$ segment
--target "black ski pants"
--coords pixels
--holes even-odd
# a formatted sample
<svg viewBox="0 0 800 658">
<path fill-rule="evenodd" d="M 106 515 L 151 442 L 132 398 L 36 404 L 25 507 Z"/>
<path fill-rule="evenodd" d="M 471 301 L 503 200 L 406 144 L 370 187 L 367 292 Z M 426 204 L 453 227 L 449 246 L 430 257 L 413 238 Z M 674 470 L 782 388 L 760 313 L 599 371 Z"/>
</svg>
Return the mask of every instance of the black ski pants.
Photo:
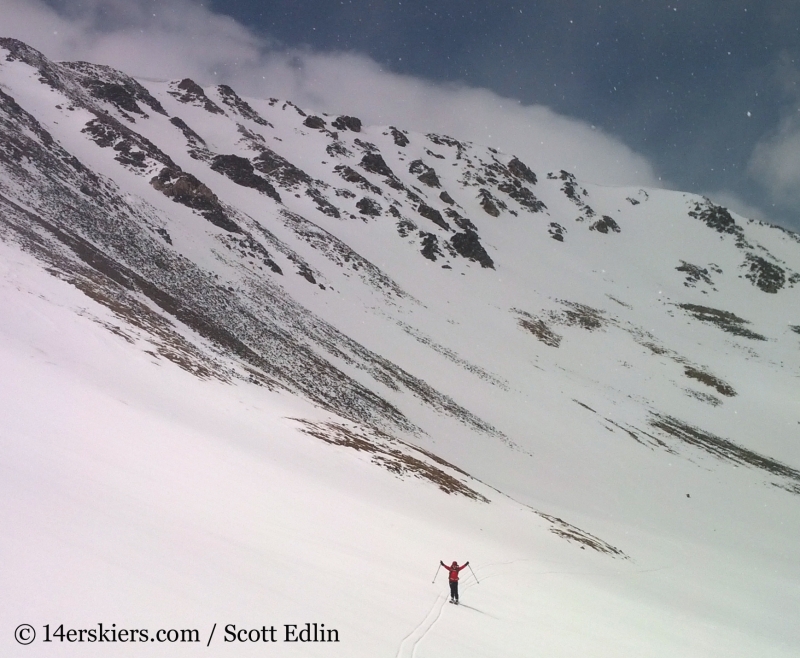
<svg viewBox="0 0 800 658">
<path fill-rule="evenodd" d="M 451 595 L 451 599 L 458 601 L 459 597 L 458 592 L 458 581 L 452 580 L 449 582 Z"/>
</svg>

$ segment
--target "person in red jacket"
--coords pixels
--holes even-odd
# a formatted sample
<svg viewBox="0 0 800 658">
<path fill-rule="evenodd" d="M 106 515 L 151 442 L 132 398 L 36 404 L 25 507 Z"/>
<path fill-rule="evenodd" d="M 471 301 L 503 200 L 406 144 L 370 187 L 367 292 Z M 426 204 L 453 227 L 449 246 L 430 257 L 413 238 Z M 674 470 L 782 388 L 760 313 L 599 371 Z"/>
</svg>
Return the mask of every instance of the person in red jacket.
<svg viewBox="0 0 800 658">
<path fill-rule="evenodd" d="M 448 570 L 449 574 L 449 581 L 451 596 L 450 602 L 453 603 L 458 604 L 459 598 L 458 590 L 459 572 L 469 565 L 469 561 L 465 562 L 461 567 L 455 560 L 449 567 L 442 561 L 440 561 L 441 566 Z"/>
</svg>

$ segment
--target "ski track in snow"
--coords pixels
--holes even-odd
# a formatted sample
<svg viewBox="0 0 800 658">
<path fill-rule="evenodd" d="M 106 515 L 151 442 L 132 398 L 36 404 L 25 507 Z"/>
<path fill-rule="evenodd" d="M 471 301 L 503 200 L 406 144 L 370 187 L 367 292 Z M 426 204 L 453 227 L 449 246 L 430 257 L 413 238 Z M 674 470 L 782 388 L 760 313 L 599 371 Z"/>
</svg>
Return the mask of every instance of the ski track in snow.
<svg viewBox="0 0 800 658">
<path fill-rule="evenodd" d="M 416 649 L 418 644 L 436 624 L 439 620 L 443 611 L 447 596 L 439 594 L 429 611 L 419 625 L 406 636 L 401 643 L 395 658 L 414 658 L 416 654 Z"/>
<path fill-rule="evenodd" d="M 422 639 L 426 637 L 438 622 L 442 615 L 448 595 L 440 593 L 423 619 L 402 641 L 395 658 L 415 658 L 417 648 Z M 607 576 L 635 575 L 656 572 L 672 568 L 672 565 L 646 569 L 641 569 L 628 572 L 616 571 L 607 572 L 595 571 L 584 572 L 576 571 L 536 571 L 530 575 L 574 575 Z M 491 563 L 478 568 L 475 575 L 471 574 L 462 582 L 464 591 L 482 583 L 477 578 L 477 573 L 483 572 L 492 567 L 504 567 L 525 562 L 537 562 L 537 560 L 522 559 L 508 562 Z M 483 611 L 460 602 L 460 606 L 496 619 L 491 615 Z M 486 580 L 503 573 L 506 569 L 502 569 L 480 576 Z"/>
</svg>

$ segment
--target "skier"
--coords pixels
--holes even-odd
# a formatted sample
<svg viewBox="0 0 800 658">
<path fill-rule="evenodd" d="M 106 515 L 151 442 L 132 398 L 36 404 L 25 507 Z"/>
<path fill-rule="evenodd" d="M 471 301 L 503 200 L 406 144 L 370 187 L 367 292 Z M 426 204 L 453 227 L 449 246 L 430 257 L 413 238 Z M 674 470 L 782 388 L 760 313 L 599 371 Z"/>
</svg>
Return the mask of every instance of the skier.
<svg viewBox="0 0 800 658">
<path fill-rule="evenodd" d="M 459 567 L 457 562 L 453 561 L 452 565 L 448 567 L 441 559 L 439 564 L 449 571 L 449 581 L 451 596 L 450 602 L 453 603 L 458 604 L 459 598 L 458 590 L 459 572 L 469 565 L 469 560 Z"/>
</svg>

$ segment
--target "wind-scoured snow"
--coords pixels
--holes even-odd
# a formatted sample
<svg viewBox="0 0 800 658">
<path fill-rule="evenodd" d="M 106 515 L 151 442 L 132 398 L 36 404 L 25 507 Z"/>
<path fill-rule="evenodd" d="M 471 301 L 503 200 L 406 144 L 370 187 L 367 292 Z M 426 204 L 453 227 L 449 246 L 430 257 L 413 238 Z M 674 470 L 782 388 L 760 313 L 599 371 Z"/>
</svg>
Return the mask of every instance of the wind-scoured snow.
<svg viewBox="0 0 800 658">
<path fill-rule="evenodd" d="M 796 619 L 800 595 L 800 235 L 735 215 L 701 197 L 672 191 L 594 186 L 565 171 L 533 171 L 516 157 L 449 136 L 418 134 L 297 107 L 288 100 L 242 98 L 230 86 L 202 87 L 190 80 L 147 82 L 92 63 L 54 63 L 21 42 L 2 38 L 0 45 L 0 394 L 3 654 L 195 655 L 264 652 L 282 656 L 795 656 L 800 648 Z M 42 643 L 43 626 L 88 629 L 101 623 L 124 628 L 199 629 L 200 643 L 103 644 Z M 226 644 L 226 625 L 245 629 L 311 623 L 338 630 L 339 643 Z M 473 567 L 462 572 L 462 606 L 448 605 L 439 559 Z M 13 642 L 14 628 L 33 624 L 38 638 L 27 648 Z"/>
</svg>

